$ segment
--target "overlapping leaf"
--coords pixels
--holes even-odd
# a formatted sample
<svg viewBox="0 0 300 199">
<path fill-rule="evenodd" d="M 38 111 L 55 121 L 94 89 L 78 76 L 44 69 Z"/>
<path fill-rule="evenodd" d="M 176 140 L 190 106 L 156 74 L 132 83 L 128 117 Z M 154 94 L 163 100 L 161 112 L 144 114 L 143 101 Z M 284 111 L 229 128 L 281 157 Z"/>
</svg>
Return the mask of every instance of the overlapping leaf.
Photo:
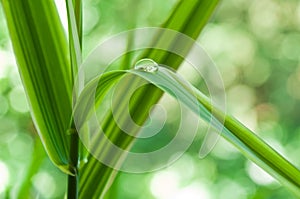
<svg viewBox="0 0 300 199">
<path fill-rule="evenodd" d="M 79 121 L 86 121 L 90 114 L 90 112 L 94 110 L 94 106 L 100 103 L 106 94 L 116 82 L 128 73 L 144 79 L 164 91 L 175 97 L 206 121 L 209 122 L 217 129 L 224 124 L 224 127 L 221 135 L 238 148 L 246 157 L 254 162 L 274 177 L 297 195 L 300 196 L 300 171 L 247 128 L 234 118 L 225 114 L 221 111 L 212 106 L 210 101 L 207 97 L 194 87 L 182 79 L 176 74 L 167 68 L 159 67 L 159 71 L 152 73 L 139 70 L 115 71 L 106 73 L 91 82 L 82 93 L 76 110 L 80 116 Z M 114 156 L 110 158 L 110 164 L 118 165 L 118 161 L 122 156 L 122 154 L 111 153 L 105 144 L 106 140 L 101 138 L 101 131 L 99 134 L 92 137 L 93 142 L 90 143 L 89 148 L 93 150 L 93 147 L 102 146 L 102 150 L 106 148 L 104 156 L 110 154 L 114 154 Z M 107 137 L 110 137 L 113 143 L 117 143 L 118 137 L 114 136 L 112 132 L 105 132 Z M 79 123 L 79 128 L 85 124 L 83 123 Z"/>
<path fill-rule="evenodd" d="M 162 27 L 178 31 L 192 38 L 196 39 L 211 16 L 219 0 L 191 0 L 187 1 L 183 0 L 178 2 L 178 3 L 170 16 L 163 25 Z M 117 172 L 101 163 L 91 155 L 88 158 L 88 162 L 80 167 L 79 194 L 79 198 L 96 198 L 103 197 L 106 191 L 115 178 Z M 162 95 L 162 91 L 153 86 L 149 85 L 140 89 L 135 95 L 135 102 L 131 108 L 132 117 L 137 124 L 143 124 L 146 120 L 148 116 L 148 111 L 159 99 Z M 113 119 L 113 118 L 109 112 L 103 122 L 105 128 L 104 131 L 111 136 L 109 139 L 113 139 L 114 143 L 118 143 L 118 146 L 125 149 L 131 146 L 131 144 L 134 140 L 132 137 L 127 135 L 121 130 Z M 140 58 L 152 58 L 159 63 L 171 66 L 177 69 L 182 62 L 182 58 L 175 55 L 169 52 L 155 49 L 147 49 Z M 163 42 L 165 46 L 167 41 L 171 48 L 184 46 L 181 54 L 186 55 L 193 45 L 183 45 L 177 42 L 176 36 L 170 39 L 164 31 L 160 31 L 157 35 L 155 42 Z M 126 97 L 128 88 L 132 85 L 140 83 L 138 79 L 133 79 L 122 86 L 125 88 L 120 95 Z M 137 128 L 132 130 L 132 134 L 138 133 L 139 129 Z"/>
</svg>

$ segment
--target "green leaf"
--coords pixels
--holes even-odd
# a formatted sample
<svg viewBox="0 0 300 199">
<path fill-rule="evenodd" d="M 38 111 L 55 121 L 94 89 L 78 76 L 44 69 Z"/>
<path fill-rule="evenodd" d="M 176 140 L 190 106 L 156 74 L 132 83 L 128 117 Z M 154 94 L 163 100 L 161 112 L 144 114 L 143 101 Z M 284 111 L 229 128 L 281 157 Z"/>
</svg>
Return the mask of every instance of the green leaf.
<svg viewBox="0 0 300 199">
<path fill-rule="evenodd" d="M 153 73 L 139 70 L 117 71 L 109 72 L 94 80 L 85 88 L 80 97 L 78 106 L 76 107 L 77 115 L 81 116 L 79 119 L 80 122 L 87 121 L 91 112 L 102 100 L 106 94 L 117 81 L 128 73 L 135 75 L 149 82 L 179 100 L 206 121 L 212 125 L 218 130 L 223 130 L 221 135 L 239 149 L 244 155 L 266 171 L 298 196 L 300 196 L 300 171 L 282 156 L 278 153 L 251 131 L 234 118 L 225 114 L 220 110 L 212 106 L 208 98 L 198 90 L 169 69 L 160 66 L 158 71 Z M 105 150 L 102 157 L 113 154 L 110 160 L 110 164 L 117 165 L 123 154 L 117 154 L 111 151 L 105 143 L 106 142 L 100 134 L 91 137 L 92 141 L 89 145 L 89 149 L 95 149 L 99 146 Z M 105 132 L 107 137 L 114 143 L 118 143 L 118 138 L 111 132 Z M 78 123 L 79 130 L 85 123 Z M 96 103 L 92 103 L 94 98 Z M 224 128 L 219 128 L 224 125 Z M 97 153 L 93 155 L 99 155 Z"/>
<path fill-rule="evenodd" d="M 192 38 L 196 39 L 212 14 L 219 0 L 180 0 L 170 16 L 163 25 L 162 27 L 180 32 Z M 79 183 L 80 187 L 79 194 L 79 198 L 96 198 L 103 197 L 105 193 L 113 181 L 117 173 L 118 172 L 106 166 L 101 163 L 91 155 L 87 158 L 88 162 L 80 167 L 80 178 Z M 149 85 L 142 88 L 135 96 L 135 102 L 132 106 L 131 110 L 133 118 L 137 124 L 143 124 L 148 117 L 148 110 L 159 100 L 162 95 L 162 91 L 153 86 Z M 104 119 L 104 130 L 107 134 L 112 136 L 121 148 L 129 148 L 134 140 L 131 136 L 127 136 L 119 129 L 110 112 Z M 182 61 L 182 58 L 165 51 L 164 52 L 156 49 L 150 49 L 143 52 L 141 58 L 147 57 L 153 59 L 159 63 L 171 66 L 177 69 L 180 65 Z M 177 37 L 168 38 L 168 34 L 163 31 L 157 33 L 156 38 L 162 38 L 158 40 L 154 40 L 159 46 L 159 42 L 163 42 L 164 46 L 168 41 L 170 48 L 173 48 L 185 46 L 180 54 L 187 55 L 193 44 L 183 45 L 177 42 Z M 129 86 L 140 83 L 138 79 L 133 79 L 122 86 L 124 89 L 120 95 L 126 97 Z M 137 128 L 132 130 L 132 134 L 138 133 L 139 129 Z M 101 146 L 98 147 L 101 151 Z"/>
<path fill-rule="evenodd" d="M 34 1 L 26 0 L 1 0 L 4 9 L 11 38 L 18 65 L 19 72 L 27 95 L 28 103 L 30 104 L 32 117 L 39 134 L 50 158 L 59 168 L 66 172 L 69 172 L 68 164 L 69 158 L 69 135 L 65 132 L 68 130 L 72 112 L 71 99 L 72 93 L 71 70 L 67 50 L 67 44 L 63 29 L 53 0 Z"/>
<path fill-rule="evenodd" d="M 77 76 L 78 70 L 78 68 L 82 61 L 81 51 L 82 41 L 82 30 L 81 23 L 82 25 L 81 11 L 82 13 L 81 6 L 81 0 L 75 1 L 74 2 L 71 0 L 67 0 L 66 2 L 67 12 L 69 31 L 69 46 L 71 57 L 72 79 L 74 84 L 74 80 Z M 74 5 L 75 5 L 76 11 L 76 13 L 73 6 Z"/>
<path fill-rule="evenodd" d="M 181 95 L 176 95 L 176 98 L 187 105 L 192 111 L 197 110 L 196 105 L 200 106 L 201 112 L 201 117 L 209 122 L 209 118 L 213 118 L 212 124 L 217 130 L 224 123 L 224 129 L 221 135 L 239 149 L 244 155 L 266 171 L 284 185 L 300 197 L 300 171 L 282 156 L 262 140 L 254 133 L 233 117 L 227 115 L 217 108 L 212 106 L 208 98 L 202 93 L 191 85 L 187 87 L 188 83 L 184 81 L 171 71 L 165 68 L 160 68 L 158 72 L 155 74 L 138 71 L 130 71 L 147 80 L 171 95 L 173 95 L 174 92 Z M 195 104 L 193 100 L 194 96 L 198 99 L 199 104 Z M 206 111 L 202 110 L 206 108 Z"/>
</svg>

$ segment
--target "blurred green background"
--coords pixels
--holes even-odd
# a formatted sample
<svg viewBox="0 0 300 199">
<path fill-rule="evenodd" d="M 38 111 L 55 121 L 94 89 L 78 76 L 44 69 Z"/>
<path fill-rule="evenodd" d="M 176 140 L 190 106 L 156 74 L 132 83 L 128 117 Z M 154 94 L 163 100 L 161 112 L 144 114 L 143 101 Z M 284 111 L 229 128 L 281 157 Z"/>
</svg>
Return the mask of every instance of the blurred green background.
<svg viewBox="0 0 300 199">
<path fill-rule="evenodd" d="M 300 131 L 298 119 L 300 115 L 300 93 L 298 88 L 300 84 L 300 67 L 299 63 L 300 53 L 300 1 L 294 0 L 228 0 L 222 1 L 215 14 L 197 41 L 204 47 L 215 62 L 222 76 L 226 88 L 228 112 L 236 117 L 298 167 L 300 167 Z M 120 173 L 106 198 L 127 199 L 143 198 L 150 199 L 246 199 L 269 199 L 296 198 L 267 174 L 246 159 L 234 148 L 224 140 L 220 140 L 212 152 L 205 159 L 199 159 L 197 154 L 203 137 L 200 131 L 193 144 L 185 155 L 174 164 L 167 168 L 156 172 L 144 174 L 136 174 Z M 0 199 L 9 193 L 14 198 L 15 194 L 20 192 L 24 195 L 30 194 L 35 198 L 63 198 L 66 187 L 66 176 L 54 167 L 47 157 L 34 129 L 30 116 L 25 96 L 18 73 L 2 9 L 0 11 L 0 172 Z M 154 0 L 150 1 L 124 0 L 85 0 L 84 5 L 84 46 L 83 51 L 84 57 L 101 41 L 116 33 L 137 27 L 158 26 L 166 19 L 177 0 Z M 66 27 L 64 0 L 57 0 L 63 23 Z M 173 118 L 167 123 L 164 129 L 171 131 L 180 118 Z M 148 146 L 138 141 L 134 147 L 147 150 Z M 168 108 L 170 113 L 176 112 L 176 106 Z M 159 144 L 165 142 L 163 138 L 154 140 Z"/>
</svg>

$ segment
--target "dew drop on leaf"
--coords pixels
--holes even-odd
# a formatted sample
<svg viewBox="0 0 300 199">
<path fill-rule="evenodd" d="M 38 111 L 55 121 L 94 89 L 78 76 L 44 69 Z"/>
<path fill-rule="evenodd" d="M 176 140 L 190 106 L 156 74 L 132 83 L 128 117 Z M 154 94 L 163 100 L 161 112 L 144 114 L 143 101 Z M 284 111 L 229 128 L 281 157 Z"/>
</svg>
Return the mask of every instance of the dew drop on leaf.
<svg viewBox="0 0 300 199">
<path fill-rule="evenodd" d="M 137 61 L 134 67 L 134 69 L 139 70 L 145 71 L 146 72 L 150 72 L 152 73 L 157 71 L 158 69 L 158 64 L 154 61 L 152 59 L 144 58 L 146 59 L 142 59 L 138 61 Z"/>
</svg>

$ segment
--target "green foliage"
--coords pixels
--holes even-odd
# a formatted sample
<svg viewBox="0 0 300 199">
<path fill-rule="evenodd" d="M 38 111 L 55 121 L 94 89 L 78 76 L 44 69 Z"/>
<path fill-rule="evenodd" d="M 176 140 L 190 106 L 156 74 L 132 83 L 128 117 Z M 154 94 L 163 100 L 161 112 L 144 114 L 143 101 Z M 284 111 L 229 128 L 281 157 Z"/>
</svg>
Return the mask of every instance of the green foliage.
<svg viewBox="0 0 300 199">
<path fill-rule="evenodd" d="M 175 8 L 169 18 L 164 24 L 163 27 L 181 32 L 193 38 L 196 38 L 208 20 L 210 15 L 213 11 L 218 1 L 180 1 Z M 103 196 L 112 182 L 116 175 L 116 171 L 104 165 L 92 156 L 90 156 L 88 162 L 81 167 L 81 178 L 79 182 L 79 197 L 84 198 L 91 197 L 91 189 L 95 191 L 96 198 L 101 195 Z M 133 119 L 139 124 L 143 124 L 148 116 L 148 110 L 158 101 L 162 94 L 162 91 L 152 86 L 145 86 L 135 94 L 135 104 L 131 110 Z M 117 127 L 116 123 L 112 118 L 111 112 L 109 112 L 104 120 L 104 131 L 109 136 L 113 143 L 119 143 L 118 145 L 122 148 L 128 148 L 133 140 L 132 137 L 124 135 L 121 129 Z M 168 52 L 152 49 L 147 51 L 141 56 L 155 59 L 158 63 L 167 64 L 175 68 L 178 68 L 183 58 L 172 55 Z M 164 39 L 168 39 L 170 46 L 175 45 L 182 45 L 177 43 L 176 37 L 172 38 L 167 38 L 168 34 L 163 31 L 158 34 L 157 38 L 161 39 L 155 42 L 165 42 Z M 126 88 L 139 82 L 139 80 L 134 79 L 123 85 L 124 89 L 121 94 L 125 99 L 128 92 Z M 146 93 L 151 93 L 151 97 L 147 101 L 143 100 Z M 100 184 L 93 183 L 100 177 L 97 176 L 102 176 L 102 179 Z M 137 134 L 139 129 L 132 129 L 132 134 Z M 187 53 L 191 45 L 182 50 Z M 192 24 L 194 28 L 187 28 L 191 26 Z"/>
<path fill-rule="evenodd" d="M 210 122 L 210 118 L 213 117 L 212 124 L 218 131 L 224 120 L 224 129 L 221 135 L 238 148 L 245 156 L 253 161 L 272 175 L 292 191 L 299 196 L 300 171 L 279 154 L 238 121 L 230 116 L 226 116 L 221 110 L 213 110 L 213 107 L 210 102 L 203 93 L 191 85 L 189 85 L 185 82 L 177 75 L 168 69 L 162 67 L 156 72 L 147 72 L 135 70 L 125 71 L 115 71 L 103 74 L 100 78 L 96 79 L 87 86 L 81 95 L 78 106 L 79 108 L 74 110 L 79 112 L 78 114 L 84 116 L 79 119 L 81 121 L 86 121 L 86 117 L 90 115 L 87 111 L 93 110 L 94 104 L 88 105 L 95 96 L 96 100 L 95 104 L 100 104 L 107 92 L 115 82 L 119 80 L 124 74 L 129 73 L 133 74 L 142 78 L 153 84 L 165 92 L 168 93 L 179 100 L 197 114 L 206 120 L 206 122 Z M 101 148 L 107 148 L 107 146 L 103 144 L 106 141 L 95 136 L 91 144 L 92 148 L 98 146 L 104 146 Z M 116 165 L 122 154 L 113 154 L 116 156 L 111 158 L 112 165 Z M 119 138 L 113 135 L 108 134 L 106 135 L 112 139 L 109 140 L 115 141 Z M 96 93 L 92 92 L 95 87 L 97 87 Z M 113 153 L 107 152 L 108 155 Z M 193 100 L 197 97 L 197 101 Z"/>
<path fill-rule="evenodd" d="M 118 172 L 104 165 L 94 158 L 92 154 L 78 153 L 79 140 L 73 130 L 74 126 L 71 107 L 73 86 L 81 60 L 82 52 L 82 38 L 84 34 L 82 30 L 82 20 L 81 1 L 67 1 L 69 28 L 69 56 L 67 49 L 68 45 L 53 2 L 50 0 L 35 2 L 17 0 L 13 1 L 1 0 L 4 10 L 20 73 L 30 106 L 33 120 L 46 150 L 53 163 L 63 171 L 76 176 L 69 178 L 68 198 L 77 198 L 77 176 L 79 198 L 102 198 L 116 177 Z M 193 87 L 185 87 L 183 82 L 172 72 L 167 69 L 160 68 L 158 72 L 154 74 L 131 70 L 114 71 L 106 73 L 100 78 L 103 84 L 99 84 L 97 92 L 97 105 L 102 103 L 104 93 L 110 90 L 111 86 L 126 73 L 134 75 L 127 84 L 122 85 L 123 89 L 119 95 L 125 97 L 129 95 L 128 89 L 132 85 L 139 84 L 142 78 L 154 84 L 145 86 L 138 90 L 135 94 L 130 107 L 133 119 L 138 124 L 144 124 L 148 117 L 148 110 L 162 97 L 163 91 L 172 95 L 172 90 L 176 90 L 181 94 L 179 99 L 192 110 L 199 108 L 206 114 L 200 116 L 205 119 L 210 118 L 212 106 L 205 96 L 197 89 Z M 225 118 L 225 128 L 222 135 L 235 146 L 247 157 L 276 178 L 284 185 L 299 196 L 300 178 L 299 170 L 247 128 L 231 116 L 227 116 L 222 111 L 218 111 L 214 114 L 216 127 L 220 126 L 219 119 Z M 196 39 L 209 19 L 219 0 L 195 0 L 187 1 L 183 0 L 178 2 L 162 27 L 178 31 L 192 38 Z M 117 125 L 110 110 L 105 116 L 102 122 L 107 136 L 122 149 L 130 149 L 135 141 L 133 137 L 126 135 Z M 138 58 L 151 58 L 161 64 L 165 64 L 176 69 L 181 65 L 183 58 L 170 53 L 154 49 L 143 50 Z M 41 164 L 40 153 L 36 151 L 30 167 L 23 181 L 19 192 L 19 196 L 27 195 L 29 198 L 30 180 Z M 171 37 L 163 31 L 157 33 L 157 38 L 154 42 L 157 46 L 161 43 L 166 44 L 171 47 L 183 45 L 175 37 Z M 81 95 L 78 103 L 85 103 L 92 97 L 89 88 L 95 82 L 90 82 Z M 91 145 L 95 147 L 99 153 L 109 154 L 109 150 L 97 138 Z M 119 69 L 126 69 L 134 60 L 129 56 L 124 59 L 123 65 L 119 65 Z M 188 44 L 182 48 L 182 54 L 187 55 L 192 46 Z M 89 111 L 94 108 L 92 103 L 91 109 L 83 110 L 82 121 L 89 116 Z M 122 161 L 122 154 L 119 154 L 110 159 L 116 162 Z M 120 99 L 120 113 L 128 107 Z M 264 197 L 268 195 L 262 191 L 258 190 L 257 197 Z M 133 128 L 131 134 L 139 133 L 139 128 Z M 81 161 L 77 169 L 78 157 L 88 161 Z M 198 101 L 197 104 L 192 100 L 195 94 Z M 36 150 L 40 149 L 40 144 L 36 143 Z M 110 197 L 116 199 L 112 190 Z M 118 30 L 124 28 L 121 22 Z M 202 164 L 210 165 L 208 160 Z M 138 24 L 138 18 L 134 23 Z M 125 115 L 123 122 L 127 120 Z M 241 167 L 244 165 L 236 164 Z"/>
</svg>

